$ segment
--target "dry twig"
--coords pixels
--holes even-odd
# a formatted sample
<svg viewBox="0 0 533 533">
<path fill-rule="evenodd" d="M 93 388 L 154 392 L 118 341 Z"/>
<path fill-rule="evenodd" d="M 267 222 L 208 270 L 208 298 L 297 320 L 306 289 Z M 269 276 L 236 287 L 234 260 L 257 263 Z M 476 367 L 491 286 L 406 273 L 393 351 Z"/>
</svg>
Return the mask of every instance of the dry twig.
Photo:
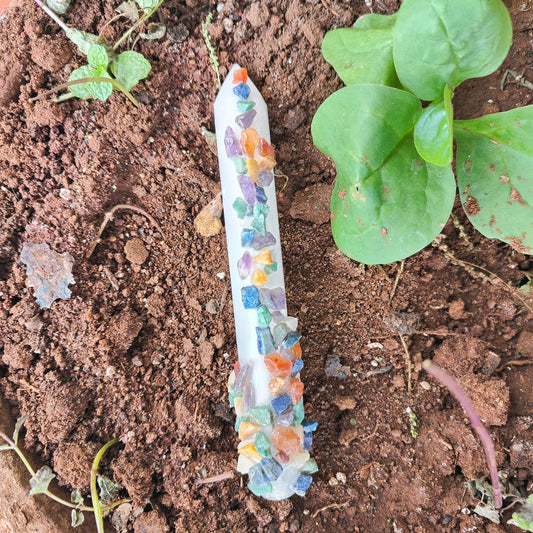
<svg viewBox="0 0 533 533">
<path fill-rule="evenodd" d="M 348 506 L 351 502 L 349 499 L 348 501 L 341 503 L 333 503 L 325 506 L 319 509 L 313 513 L 312 518 L 315 518 L 322 512 L 329 509 L 337 509 L 342 508 Z"/>
<path fill-rule="evenodd" d="M 398 334 L 404 349 L 407 368 L 408 374 L 408 393 L 412 392 L 412 364 L 410 354 L 408 350 L 408 348 L 404 339 L 402 335 Z"/>
<path fill-rule="evenodd" d="M 139 207 L 126 204 L 118 204 L 105 214 L 104 219 L 100 227 L 96 237 L 87 256 L 87 259 L 91 257 L 96 247 L 101 241 L 101 237 L 108 223 L 113 220 L 115 212 L 121 209 L 125 209 L 136 212 L 143 215 L 156 227 L 159 232 L 163 235 L 163 232 L 157 221 L 149 214 L 143 209 Z"/>
<path fill-rule="evenodd" d="M 202 479 L 199 479 L 195 480 L 195 484 L 204 484 L 218 482 L 228 479 L 230 479 L 234 477 L 234 475 L 232 471 L 227 471 L 223 473 L 215 476 L 214 476 Z"/>
<path fill-rule="evenodd" d="M 400 263 L 400 265 L 397 273 L 395 279 L 393 287 L 390 294 L 389 303 L 391 302 L 394 297 L 400 278 L 403 272 L 405 263 L 405 259 L 403 259 Z"/>
</svg>

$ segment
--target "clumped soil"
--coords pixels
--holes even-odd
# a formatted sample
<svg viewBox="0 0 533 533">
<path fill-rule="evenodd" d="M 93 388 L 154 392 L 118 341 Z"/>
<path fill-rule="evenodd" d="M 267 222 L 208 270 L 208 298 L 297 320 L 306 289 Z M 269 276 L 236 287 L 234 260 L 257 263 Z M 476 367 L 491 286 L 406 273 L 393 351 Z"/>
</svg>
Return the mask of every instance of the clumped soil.
<svg viewBox="0 0 533 533">
<path fill-rule="evenodd" d="M 122 506 L 112 520 L 120 528 L 149 532 L 244 531 L 417 531 L 513 531 L 513 526 L 493 524 L 470 512 L 476 501 L 464 487 L 465 480 L 488 475 L 482 448 L 458 404 L 421 369 L 421 360 L 433 357 L 461 381 L 491 429 L 502 474 L 524 494 L 533 492 L 533 366 L 502 363 L 533 359 L 533 318 L 517 295 L 532 267 L 530 258 L 503 244 L 483 238 L 470 226 L 459 205 L 443 231 L 440 248 L 430 246 L 401 264 L 366 267 L 344 257 L 334 246 L 328 222 L 327 197 L 335 176 L 334 165 L 313 147 L 309 125 L 319 104 L 342 84 L 320 54 L 321 39 L 328 29 L 350 25 L 369 8 L 364 1 L 272 0 L 251 3 L 229 0 L 217 6 L 193 0 L 165 0 L 160 17 L 168 29 L 165 39 L 138 42 L 136 46 L 153 64 L 153 74 L 132 91 L 142 104 L 137 110 L 121 94 L 113 94 L 107 102 L 71 100 L 63 104 L 29 99 L 65 81 L 69 72 L 84 60 L 59 30 L 30 0 L 16 0 L 0 20 L 0 208 L 2 223 L 0 235 L 0 388 L 12 405 L 13 415 L 27 414 L 25 443 L 53 467 L 61 485 L 88 490 L 90 463 L 99 446 L 118 435 L 123 441 L 104 458 L 103 470 L 133 499 L 133 509 Z M 303 340 L 306 415 L 319 423 L 312 452 L 320 468 L 305 498 L 272 503 L 252 496 L 235 470 L 237 441 L 225 385 L 236 356 L 224 230 L 209 239 L 196 233 L 193 219 L 219 191 L 217 161 L 200 129 L 213 130 L 213 104 L 216 88 L 200 26 L 209 11 L 215 12 L 209 29 L 219 54 L 222 77 L 234 61 L 246 66 L 269 106 L 272 137 L 279 161 L 277 187 L 289 312 L 298 317 Z M 509 2 L 515 31 L 511 53 L 501 68 L 489 78 L 469 81 L 457 90 L 454 102 L 459 119 L 530 104 L 532 92 L 518 83 L 499 84 L 507 68 L 533 81 L 533 12 L 522 1 Z M 19 259 L 23 242 L 48 243 L 56 252 L 68 252 L 75 258 L 72 296 L 39 310 Z M 120 1 L 76 1 L 64 17 L 68 24 L 115 39 L 124 29 L 122 20 L 104 28 Z M 141 213 L 119 208 L 90 258 L 90 251 L 105 213 L 120 203 L 142 208 L 159 223 L 161 231 Z M 399 1 L 373 2 L 376 12 L 395 11 Z M 403 339 L 413 364 L 410 390 Z M 408 408 L 415 412 L 417 427 L 410 428 Z M 227 479 L 207 483 L 202 480 L 226 473 Z"/>
</svg>

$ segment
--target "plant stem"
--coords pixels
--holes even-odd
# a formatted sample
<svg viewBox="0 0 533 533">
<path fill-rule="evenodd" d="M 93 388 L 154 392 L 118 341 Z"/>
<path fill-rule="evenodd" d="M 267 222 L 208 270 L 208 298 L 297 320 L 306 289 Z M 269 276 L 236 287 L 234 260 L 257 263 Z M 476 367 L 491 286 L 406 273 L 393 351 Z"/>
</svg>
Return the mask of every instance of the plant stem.
<svg viewBox="0 0 533 533">
<path fill-rule="evenodd" d="M 135 107 L 139 107 L 139 103 L 133 96 L 119 81 L 114 78 L 98 77 L 92 77 L 90 78 L 83 78 L 76 80 L 69 81 L 63 84 L 61 84 L 48 91 L 45 92 L 36 97 L 31 98 L 30 101 L 34 101 L 45 97 L 53 93 L 67 88 L 73 85 L 96 82 L 104 82 L 112 84 L 114 88 L 121 92 L 125 94 Z"/>
<path fill-rule="evenodd" d="M 116 50 L 122 42 L 130 36 L 132 32 L 149 18 L 150 18 L 155 11 L 160 7 L 164 0 L 160 0 L 156 6 L 147 12 L 129 29 L 128 29 L 114 45 L 112 50 Z"/>
<path fill-rule="evenodd" d="M 118 442 L 118 438 L 114 438 L 103 446 L 96 455 L 92 465 L 91 472 L 90 486 L 92 503 L 93 505 L 94 514 L 98 533 L 104 533 L 104 528 L 102 510 L 97 490 L 97 477 L 98 467 L 101 459 L 107 450 L 112 446 Z"/>
<path fill-rule="evenodd" d="M 489 470 L 495 498 L 495 508 L 502 508 L 503 498 L 499 482 L 496 458 L 493 442 L 488 431 L 483 425 L 479 416 L 466 393 L 460 387 L 453 377 L 444 370 L 430 360 L 425 360 L 422 364 L 422 368 L 443 384 L 462 406 L 470 421 L 481 441 L 484 449 Z"/>
<path fill-rule="evenodd" d="M 47 5 L 42 2 L 42 0 L 34 0 L 37 5 L 51 18 L 63 29 L 68 36 L 70 29 Z"/>
<path fill-rule="evenodd" d="M 36 473 L 25 456 L 21 449 L 10 439 L 4 434 L 0 432 L 0 436 L 10 445 L 11 449 L 15 451 L 32 477 L 35 481 L 39 482 Z M 47 490 L 41 494 L 44 494 L 53 500 L 63 505 L 71 508 L 78 509 L 84 511 L 93 511 L 92 507 L 82 505 L 80 506 L 67 501 L 58 496 L 57 496 L 52 493 L 47 489 Z"/>
<path fill-rule="evenodd" d="M 39 480 L 37 477 L 36 473 L 22 451 L 15 442 L 2 432 L 0 432 L 0 437 L 8 444 L 11 449 L 15 451 L 34 480 L 38 482 Z M 51 493 L 48 489 L 41 494 L 44 494 L 53 500 L 67 507 L 82 511 L 95 512 L 94 508 L 89 506 L 73 504 L 73 503 Z M 105 513 L 121 504 L 130 502 L 132 500 L 125 498 L 112 503 L 105 506 L 100 510 L 101 514 Z M 118 441 L 118 438 L 105 445 L 99 453 L 100 455 L 98 462 L 93 463 L 93 468 L 95 468 L 95 463 L 97 471 L 99 461 L 107 449 L 112 445 Z"/>
</svg>

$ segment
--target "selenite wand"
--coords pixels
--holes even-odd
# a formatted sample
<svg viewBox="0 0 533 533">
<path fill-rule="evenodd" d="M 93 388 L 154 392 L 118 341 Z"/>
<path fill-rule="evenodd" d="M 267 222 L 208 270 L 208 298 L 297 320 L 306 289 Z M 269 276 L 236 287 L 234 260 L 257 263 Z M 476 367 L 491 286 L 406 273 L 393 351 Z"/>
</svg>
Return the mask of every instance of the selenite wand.
<svg viewBox="0 0 533 533">
<path fill-rule="evenodd" d="M 267 106 L 257 88 L 248 78 L 246 69 L 234 64 L 223 84 L 214 104 L 214 112 L 235 322 L 238 358 L 228 384 L 230 404 L 235 410 L 237 417 L 235 427 L 240 439 L 237 470 L 249 476 L 248 486 L 253 493 L 271 500 L 281 500 L 296 494 L 303 496 L 312 482 L 311 474 L 317 471 L 316 461 L 309 454 L 316 423 L 304 418 L 303 385 L 299 377 L 303 366 L 296 319 L 288 316 L 286 302 L 274 177 L 275 155 L 270 140 Z"/>
</svg>

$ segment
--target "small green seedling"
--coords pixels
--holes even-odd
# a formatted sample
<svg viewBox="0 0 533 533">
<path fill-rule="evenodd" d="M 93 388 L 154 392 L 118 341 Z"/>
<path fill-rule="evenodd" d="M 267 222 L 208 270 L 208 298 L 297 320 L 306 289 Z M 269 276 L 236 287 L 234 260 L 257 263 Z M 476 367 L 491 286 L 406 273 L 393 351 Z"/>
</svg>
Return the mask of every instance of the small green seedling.
<svg viewBox="0 0 533 533">
<path fill-rule="evenodd" d="M 215 49 L 212 43 L 211 35 L 209 33 L 208 28 L 209 24 L 211 24 L 213 16 L 213 12 L 209 12 L 206 18 L 205 22 L 203 22 L 201 27 L 202 33 L 203 38 L 209 53 L 209 57 L 211 66 L 214 72 L 215 83 L 218 90 L 221 88 L 221 82 L 219 68 L 219 59 Z"/>
<path fill-rule="evenodd" d="M 129 91 L 151 72 L 151 66 L 148 60 L 141 54 L 132 50 L 128 50 L 117 54 L 116 50 L 124 40 L 128 38 L 135 29 L 144 22 L 159 8 L 164 0 L 135 0 L 142 13 L 133 26 L 112 46 L 102 37 L 66 26 L 53 11 L 48 8 L 41 0 L 34 0 L 65 32 L 66 36 L 77 46 L 79 51 L 87 57 L 88 64 L 73 70 L 67 83 L 58 86 L 52 92 L 68 88 L 70 93 L 59 98 L 60 102 L 73 96 L 84 99 L 92 98 L 106 101 L 114 89 L 124 93 L 133 104 L 139 106 L 137 101 Z"/>
<path fill-rule="evenodd" d="M 410 429 L 410 433 L 413 439 L 417 439 L 418 438 L 417 423 L 417 417 L 414 411 L 409 407 L 406 407 L 406 412 L 408 415 Z"/>
<path fill-rule="evenodd" d="M 533 494 L 531 494 L 526 501 L 519 512 L 513 513 L 512 518 L 515 525 L 521 528 L 526 531 L 533 532 Z"/>
<path fill-rule="evenodd" d="M 462 204 L 471 223 L 485 236 L 502 240 L 525 254 L 533 251 L 533 105 L 471 120 L 453 120 L 452 93 L 462 81 L 491 74 L 500 66 L 509 51 L 512 35 L 510 16 L 501 0 L 404 0 L 398 12 L 391 16 L 370 14 L 359 19 L 352 28 L 337 29 L 327 33 L 322 44 L 322 53 L 347 86 L 330 96 L 318 109 L 312 123 L 313 140 L 318 149 L 336 161 L 337 177 L 331 200 L 332 232 L 337 245 L 348 256 L 367 264 L 389 263 L 412 255 L 428 244 L 440 233 L 452 210 L 456 185 L 451 165 L 454 138 L 457 146 L 456 161 L 457 183 Z"/>
<path fill-rule="evenodd" d="M 79 489 L 73 490 L 70 502 L 52 493 L 49 489 L 49 484 L 56 476 L 48 466 L 43 466 L 35 472 L 18 444 L 19 433 L 27 417 L 23 416 L 17 420 L 12 439 L 0 431 L 0 437 L 5 443 L 0 445 L 0 451 L 13 450 L 19 457 L 30 474 L 30 495 L 44 494 L 53 500 L 71 509 L 71 522 L 73 527 L 81 525 L 84 520 L 83 511 L 93 512 L 98 533 L 104 533 L 103 517 L 112 509 L 123 503 L 129 502 L 129 499 L 122 499 L 102 506 L 101 501 L 107 502 L 115 499 L 121 487 L 107 478 L 98 475 L 98 469 L 101 458 L 109 448 L 118 442 L 116 438 L 108 442 L 99 450 L 92 464 L 90 486 L 92 503 L 92 507 L 84 505 L 84 500 Z"/>
</svg>

